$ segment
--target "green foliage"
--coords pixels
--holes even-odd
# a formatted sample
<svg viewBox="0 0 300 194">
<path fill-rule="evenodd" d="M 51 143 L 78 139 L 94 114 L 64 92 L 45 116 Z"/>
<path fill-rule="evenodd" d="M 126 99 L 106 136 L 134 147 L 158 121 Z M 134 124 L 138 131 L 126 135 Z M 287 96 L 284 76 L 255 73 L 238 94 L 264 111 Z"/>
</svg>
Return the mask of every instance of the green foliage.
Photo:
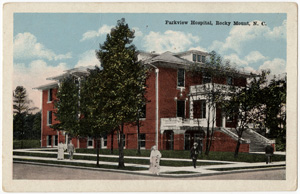
<svg viewBox="0 0 300 194">
<path fill-rule="evenodd" d="M 96 66 L 94 70 L 89 70 L 89 75 L 86 79 L 82 81 L 81 87 L 81 91 L 80 106 L 82 116 L 80 120 L 80 130 L 79 134 L 82 136 L 87 136 L 96 138 L 106 134 L 110 130 L 114 127 L 108 119 L 109 115 L 105 112 L 103 108 L 106 103 L 104 90 L 105 86 L 105 81 L 102 76 L 103 72 Z"/>
<path fill-rule="evenodd" d="M 134 31 L 130 29 L 124 18 L 117 22 L 117 26 L 111 30 L 110 34 L 108 34 L 105 42 L 100 47 L 96 54 L 101 63 L 103 69 L 100 76 L 103 83 L 98 82 L 100 86 L 99 90 L 101 91 L 101 110 L 103 116 L 101 125 L 106 125 L 111 126 L 111 130 L 119 127 L 119 167 L 124 168 L 123 150 L 123 146 L 121 146 L 123 135 L 123 129 L 124 123 L 134 122 L 138 116 L 138 111 L 145 103 L 145 82 L 147 74 L 147 69 L 142 64 L 138 62 L 136 49 L 132 42 L 134 38 Z"/>
<path fill-rule="evenodd" d="M 63 130 L 67 132 L 69 135 L 74 136 L 78 135 L 79 125 L 79 121 L 78 117 L 79 111 L 79 104 L 78 106 L 79 98 L 79 88 L 77 84 L 76 83 L 76 79 L 70 76 L 61 80 L 61 83 L 57 93 L 57 98 L 55 101 L 55 107 L 57 111 L 53 113 L 55 114 L 56 118 L 55 120 L 59 121 L 59 123 L 52 125 L 52 128 L 59 130 Z"/>
<path fill-rule="evenodd" d="M 134 31 L 129 28 L 124 19 L 118 21 L 117 26 L 111 30 L 111 33 L 107 35 L 107 38 L 103 45 L 100 46 L 100 50 L 97 52 L 97 56 L 100 61 L 103 68 L 102 77 L 105 81 L 103 91 L 104 103 L 103 110 L 108 114 L 108 118 L 111 123 L 118 126 L 124 123 L 136 121 L 138 110 L 146 102 L 144 97 L 145 91 L 146 68 L 137 61 L 137 54 L 135 46 L 132 43 L 134 36 Z"/>
<path fill-rule="evenodd" d="M 26 89 L 22 86 L 17 86 L 13 93 L 13 109 L 14 113 L 13 118 L 13 138 L 21 140 L 22 139 L 29 139 L 36 138 L 36 134 L 33 130 L 33 123 L 36 115 L 35 114 L 31 114 L 31 111 L 33 111 L 37 109 L 36 107 L 30 107 L 32 101 L 28 99 Z"/>
<path fill-rule="evenodd" d="M 264 126 L 270 130 L 268 137 L 276 139 L 276 150 L 285 150 L 286 140 L 286 85 L 287 87 L 286 81 L 286 77 L 279 79 L 274 77 L 267 86 L 262 89 L 261 94 L 261 103 L 265 105 L 264 109 L 264 113 L 263 122 Z"/>
<path fill-rule="evenodd" d="M 41 146 L 40 140 L 14 140 L 13 143 L 13 149 L 20 149 L 25 148 L 23 149 L 30 148 L 40 148 Z"/>
<path fill-rule="evenodd" d="M 38 109 L 35 107 L 30 107 L 32 100 L 29 100 L 27 94 L 26 89 L 22 86 L 17 86 L 13 93 L 13 109 L 15 114 L 19 114 L 23 113 L 27 114 L 29 112 Z"/>
</svg>

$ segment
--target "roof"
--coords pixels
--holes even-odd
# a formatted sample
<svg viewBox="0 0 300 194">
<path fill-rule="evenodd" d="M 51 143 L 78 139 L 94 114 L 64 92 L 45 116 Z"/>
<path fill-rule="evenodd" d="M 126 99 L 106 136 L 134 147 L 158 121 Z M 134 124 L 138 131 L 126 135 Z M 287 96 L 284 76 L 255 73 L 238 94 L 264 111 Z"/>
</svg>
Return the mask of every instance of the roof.
<svg viewBox="0 0 300 194">
<path fill-rule="evenodd" d="M 54 88 L 58 88 L 58 83 L 56 82 L 52 83 L 51 83 L 36 87 L 37 88 L 34 88 L 32 89 L 43 90 Z"/>
<path fill-rule="evenodd" d="M 178 64 L 181 64 L 186 65 L 188 61 L 174 55 L 175 54 L 168 51 L 164 53 L 163 53 L 160 55 L 154 57 L 150 59 L 143 61 L 146 63 L 163 62 Z"/>
<path fill-rule="evenodd" d="M 88 70 L 89 69 L 93 69 L 96 67 L 94 66 L 81 66 L 79 67 L 70 69 L 65 71 L 67 73 L 64 73 L 60 75 L 52 77 L 46 78 L 48 80 L 60 80 L 71 75 L 74 75 L 75 77 L 79 77 L 87 75 L 89 73 Z"/>
</svg>

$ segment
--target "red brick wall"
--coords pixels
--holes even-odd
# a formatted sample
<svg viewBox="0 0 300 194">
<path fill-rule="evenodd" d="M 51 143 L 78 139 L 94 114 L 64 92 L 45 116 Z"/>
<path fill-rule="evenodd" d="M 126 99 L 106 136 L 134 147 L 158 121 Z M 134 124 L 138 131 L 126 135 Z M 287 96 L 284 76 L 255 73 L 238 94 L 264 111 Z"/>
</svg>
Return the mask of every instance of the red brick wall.
<svg viewBox="0 0 300 194">
<path fill-rule="evenodd" d="M 184 150 L 184 134 L 174 134 L 174 150 Z"/>
<path fill-rule="evenodd" d="M 54 102 L 57 92 L 57 88 L 56 88 L 52 90 L 53 99 L 52 102 L 48 103 L 48 90 L 43 90 L 42 93 L 42 131 L 42 147 L 46 147 L 47 145 L 47 136 L 50 135 L 57 135 L 57 131 L 54 130 L 47 125 L 47 111 L 52 111 L 52 124 L 58 123 L 55 121 L 54 110 Z"/>
<path fill-rule="evenodd" d="M 230 152 L 234 152 L 237 144 L 237 141 L 232 138 L 229 136 L 221 132 L 217 131 L 214 134 L 214 138 L 210 151 L 217 151 Z M 246 144 L 241 144 L 240 147 L 239 152 L 249 152 L 249 144 L 244 143 Z"/>
</svg>

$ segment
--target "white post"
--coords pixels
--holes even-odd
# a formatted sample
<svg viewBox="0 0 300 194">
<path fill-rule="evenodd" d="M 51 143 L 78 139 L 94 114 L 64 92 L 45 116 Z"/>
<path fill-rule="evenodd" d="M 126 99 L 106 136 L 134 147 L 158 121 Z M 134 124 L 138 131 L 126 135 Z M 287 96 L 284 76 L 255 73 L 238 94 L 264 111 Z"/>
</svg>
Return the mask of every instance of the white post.
<svg viewBox="0 0 300 194">
<path fill-rule="evenodd" d="M 158 112 L 159 108 L 158 95 L 158 89 L 159 85 L 158 87 L 159 70 L 156 66 L 150 63 L 146 63 L 149 65 L 155 68 L 156 80 L 155 85 L 156 105 L 156 116 L 155 131 L 156 134 L 155 139 L 155 144 L 157 148 L 158 149 L 159 149 L 158 144 L 158 123 L 159 119 Z"/>
<path fill-rule="evenodd" d="M 159 120 L 158 113 L 159 104 L 158 97 L 158 83 L 159 69 L 157 68 L 155 69 L 156 77 L 156 85 L 155 83 L 156 91 L 156 146 L 158 150 L 158 118 Z"/>
</svg>

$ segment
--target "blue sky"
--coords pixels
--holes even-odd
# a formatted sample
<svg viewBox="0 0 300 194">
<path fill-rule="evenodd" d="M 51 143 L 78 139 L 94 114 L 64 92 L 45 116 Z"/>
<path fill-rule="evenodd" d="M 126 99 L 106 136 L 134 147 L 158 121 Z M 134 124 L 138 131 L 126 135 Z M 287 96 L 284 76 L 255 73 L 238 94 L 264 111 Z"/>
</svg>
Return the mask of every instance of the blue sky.
<svg viewBox="0 0 300 194">
<path fill-rule="evenodd" d="M 111 14 L 87 13 L 15 13 L 14 20 L 14 88 L 18 85 L 25 86 L 29 94 L 29 98 L 34 101 L 34 105 L 40 107 L 40 92 L 31 89 L 40 85 L 50 83 L 45 78 L 60 74 L 65 70 L 74 67 L 100 64 L 95 56 L 95 50 L 106 40 L 106 35 L 119 19 L 125 18 L 130 28 L 135 29 L 136 35 L 134 42 L 138 50 L 153 51 L 160 53 L 167 51 L 178 52 L 194 49 L 199 49 L 207 52 L 214 50 L 230 61 L 236 66 L 250 72 L 257 72 L 263 69 L 270 69 L 273 74 L 280 74 L 286 72 L 286 14 L 231 14 L 185 13 L 167 14 L 115 13 Z M 166 25 L 166 20 L 189 21 L 188 25 Z M 211 21 L 213 25 L 190 25 L 190 20 L 201 21 Z M 234 26 L 232 21 L 249 22 L 251 26 Z M 216 25 L 216 21 L 231 22 L 229 26 Z M 266 25 L 253 26 L 253 21 L 265 22 Z"/>
</svg>

